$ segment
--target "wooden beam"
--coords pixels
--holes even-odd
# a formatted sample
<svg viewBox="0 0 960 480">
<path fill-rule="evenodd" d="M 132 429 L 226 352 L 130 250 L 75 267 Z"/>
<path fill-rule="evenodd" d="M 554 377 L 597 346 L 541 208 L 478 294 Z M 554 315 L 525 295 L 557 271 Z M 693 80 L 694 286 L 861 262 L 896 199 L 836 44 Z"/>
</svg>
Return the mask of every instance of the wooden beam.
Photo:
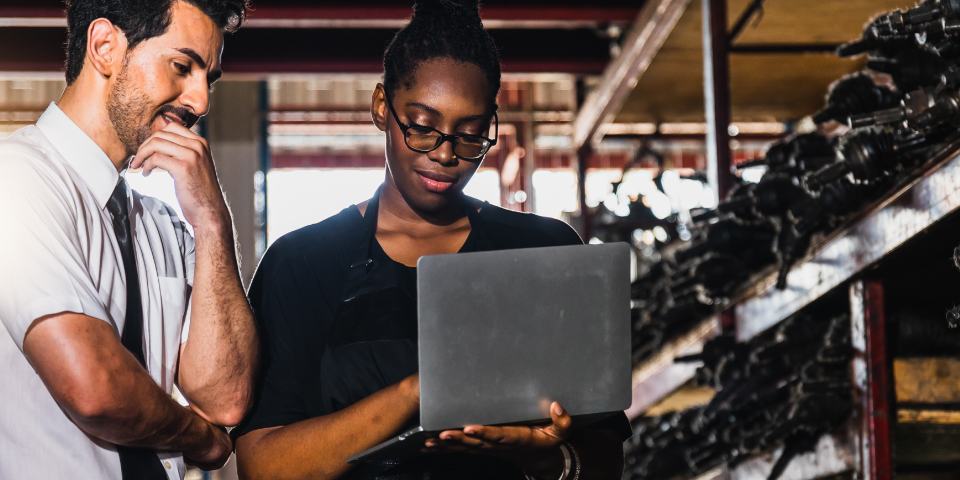
<svg viewBox="0 0 960 480">
<path fill-rule="evenodd" d="M 701 365 L 697 362 L 689 363 L 675 363 L 674 360 L 678 357 L 701 353 L 704 343 L 722 333 L 718 317 L 712 317 L 700 323 L 686 334 L 664 346 L 653 356 L 634 368 L 632 376 L 633 392 L 633 401 L 631 407 L 625 412 L 630 421 L 640 416 L 650 407 L 673 392 L 694 377 L 697 368 Z"/>
<path fill-rule="evenodd" d="M 787 54 L 825 54 L 834 55 L 839 45 L 835 44 L 823 44 L 814 43 L 810 44 L 738 44 L 730 45 L 729 49 L 729 53 L 734 54 L 768 54 L 772 55 Z"/>
<path fill-rule="evenodd" d="M 929 424 L 956 425 L 960 424 L 960 411 L 950 410 L 928 410 L 906 409 L 898 409 L 897 414 L 897 422 L 901 424 L 909 423 L 910 424 Z"/>
<path fill-rule="evenodd" d="M 602 126 L 611 122 L 640 78 L 647 69 L 691 0 L 647 0 L 623 43 L 620 55 L 610 63 L 604 72 L 600 85 L 587 97 L 573 124 L 573 150 L 579 150 L 585 145 L 599 139 L 602 134 Z"/>
<path fill-rule="evenodd" d="M 648 416 L 656 416 L 668 413 L 683 411 L 690 408 L 706 405 L 713 399 L 717 392 L 712 388 L 693 385 L 688 384 L 680 388 L 651 407 L 644 413 Z"/>
<path fill-rule="evenodd" d="M 949 357 L 938 357 L 934 358 L 901 358 L 895 359 L 893 365 L 896 399 L 898 403 L 923 404 L 960 404 L 960 359 Z"/>
</svg>

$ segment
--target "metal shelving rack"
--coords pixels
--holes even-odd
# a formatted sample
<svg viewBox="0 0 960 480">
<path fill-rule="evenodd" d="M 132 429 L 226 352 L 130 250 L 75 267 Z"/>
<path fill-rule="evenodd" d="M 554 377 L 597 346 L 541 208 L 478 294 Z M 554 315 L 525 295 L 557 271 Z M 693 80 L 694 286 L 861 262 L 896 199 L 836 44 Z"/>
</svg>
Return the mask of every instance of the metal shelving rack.
<svg viewBox="0 0 960 480">
<path fill-rule="evenodd" d="M 893 386 L 887 349 L 883 283 L 870 277 L 869 272 L 891 254 L 944 218 L 960 210 L 960 146 L 960 142 L 945 146 L 921 169 L 883 199 L 866 208 L 839 229 L 813 246 L 809 254 L 791 269 L 786 290 L 775 290 L 775 272 L 765 272 L 727 306 L 726 313 L 733 316 L 734 331 L 738 341 L 747 341 L 825 296 L 846 289 L 850 302 L 855 357 L 853 368 L 858 409 L 847 428 L 821 439 L 816 452 L 797 456 L 782 479 L 807 480 L 853 470 L 859 479 L 886 480 L 893 478 L 892 455 L 892 431 L 895 420 L 892 397 Z M 722 331 L 718 315 L 706 320 L 688 334 L 670 343 L 656 356 L 634 368 L 634 405 L 628 413 L 633 419 L 692 379 L 697 365 L 672 363 L 674 358 L 699 352 L 705 342 Z M 726 472 L 718 470 L 698 476 L 698 480 L 710 480 L 721 477 L 748 480 L 765 478 L 779 454 L 770 452 Z"/>
<path fill-rule="evenodd" d="M 874 265 L 902 245 L 960 207 L 960 143 L 954 143 L 944 148 L 919 172 L 891 194 L 867 208 L 841 228 L 812 248 L 810 254 L 791 269 L 786 290 L 774 289 L 775 274 L 770 274 L 753 284 L 753 288 L 734 306 L 737 338 L 741 341 L 749 340 Z"/>
</svg>

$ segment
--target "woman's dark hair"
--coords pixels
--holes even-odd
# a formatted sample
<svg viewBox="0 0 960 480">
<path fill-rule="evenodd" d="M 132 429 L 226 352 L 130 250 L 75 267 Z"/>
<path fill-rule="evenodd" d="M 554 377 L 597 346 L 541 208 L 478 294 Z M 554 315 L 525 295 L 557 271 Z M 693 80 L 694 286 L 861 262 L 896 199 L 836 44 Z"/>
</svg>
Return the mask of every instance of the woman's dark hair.
<svg viewBox="0 0 960 480">
<path fill-rule="evenodd" d="M 91 23 L 97 19 L 104 18 L 111 22 L 125 34 L 128 44 L 128 49 L 131 50 L 144 41 L 164 34 L 171 24 L 171 9 L 176 0 L 66 0 L 66 9 L 68 28 L 68 36 L 66 46 L 66 84 L 72 84 L 79 75 L 83 65 L 87 46 L 87 32 Z M 182 0 L 196 7 L 206 14 L 224 32 L 234 32 L 239 28 L 245 17 L 250 0 Z"/>
<path fill-rule="evenodd" d="M 410 88 L 416 68 L 426 61 L 438 58 L 447 58 L 478 66 L 486 75 L 490 96 L 491 106 L 495 109 L 496 98 L 501 84 L 501 68 L 497 50 L 492 38 L 483 27 L 479 12 L 479 0 L 417 0 L 414 6 L 414 14 L 409 24 L 398 32 L 387 48 L 384 57 L 384 86 L 390 95 L 401 85 Z"/>
</svg>

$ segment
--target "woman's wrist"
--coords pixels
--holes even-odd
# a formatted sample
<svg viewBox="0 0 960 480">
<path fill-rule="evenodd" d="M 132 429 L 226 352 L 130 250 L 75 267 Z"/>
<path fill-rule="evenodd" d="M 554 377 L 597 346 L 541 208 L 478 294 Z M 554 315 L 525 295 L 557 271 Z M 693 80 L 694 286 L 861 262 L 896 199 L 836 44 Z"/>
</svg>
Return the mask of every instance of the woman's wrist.
<svg viewBox="0 0 960 480">
<path fill-rule="evenodd" d="M 419 378 L 417 373 L 406 378 L 397 384 L 397 387 L 401 396 L 411 404 L 419 408 Z"/>
</svg>

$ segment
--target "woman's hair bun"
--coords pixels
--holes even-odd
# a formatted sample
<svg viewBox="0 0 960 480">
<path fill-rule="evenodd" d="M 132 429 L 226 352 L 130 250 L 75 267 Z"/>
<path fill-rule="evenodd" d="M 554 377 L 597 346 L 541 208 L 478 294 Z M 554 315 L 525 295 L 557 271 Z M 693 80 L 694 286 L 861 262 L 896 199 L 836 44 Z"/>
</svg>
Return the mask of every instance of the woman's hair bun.
<svg viewBox="0 0 960 480">
<path fill-rule="evenodd" d="M 415 17 L 434 16 L 440 16 L 448 18 L 463 17 L 479 17 L 479 0 L 416 0 L 414 7 Z"/>
<path fill-rule="evenodd" d="M 413 16 L 408 24 L 398 32 L 387 48 L 384 55 L 384 86 L 388 94 L 392 94 L 399 87 L 411 88 L 414 80 L 414 73 L 420 64 L 433 59 L 444 58 L 478 66 L 486 76 L 491 108 L 496 112 L 496 100 L 501 84 L 501 69 L 498 52 L 494 40 L 484 28 L 479 14 L 480 0 L 415 0 Z"/>
</svg>

